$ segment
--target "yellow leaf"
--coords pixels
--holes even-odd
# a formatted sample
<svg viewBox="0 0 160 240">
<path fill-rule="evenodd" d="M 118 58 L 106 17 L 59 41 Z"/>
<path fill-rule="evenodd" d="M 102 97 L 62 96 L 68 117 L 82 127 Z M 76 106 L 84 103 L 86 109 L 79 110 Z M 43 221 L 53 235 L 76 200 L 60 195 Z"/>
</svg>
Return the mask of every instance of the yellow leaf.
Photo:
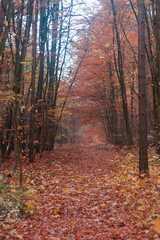
<svg viewBox="0 0 160 240">
<path fill-rule="evenodd" d="M 105 46 L 107 48 L 111 45 L 108 43 L 106 43 Z"/>
<path fill-rule="evenodd" d="M 5 26 L 8 26 L 8 21 L 6 21 L 5 24 Z"/>
<path fill-rule="evenodd" d="M 35 208 L 32 204 L 29 204 L 27 207 L 27 209 L 32 210 Z"/>
<path fill-rule="evenodd" d="M 26 183 L 29 183 L 30 182 L 30 178 L 27 178 Z"/>
<path fill-rule="evenodd" d="M 112 217 L 108 219 L 112 220 L 116 220 L 116 218 Z"/>
<path fill-rule="evenodd" d="M 125 192 L 125 190 L 121 189 L 120 190 L 121 193 Z"/>
<path fill-rule="evenodd" d="M 60 209 L 59 208 L 54 210 L 55 214 L 60 214 Z"/>
<path fill-rule="evenodd" d="M 87 199 L 87 196 L 84 196 L 83 199 Z"/>
<path fill-rule="evenodd" d="M 63 188 L 63 190 L 62 188 L 63 192 L 67 192 L 68 190 L 68 188 Z"/>
<path fill-rule="evenodd" d="M 70 223 L 75 224 L 77 223 L 77 221 L 73 221 Z"/>
<path fill-rule="evenodd" d="M 49 193 L 50 196 L 56 196 L 52 193 Z"/>
<path fill-rule="evenodd" d="M 45 188 L 42 184 L 40 187 L 43 191 Z"/>
<path fill-rule="evenodd" d="M 23 236 L 18 234 L 16 234 L 15 237 L 19 239 L 23 239 Z"/>
<path fill-rule="evenodd" d="M 106 207 L 107 205 L 103 202 L 101 205 L 102 207 Z"/>
</svg>

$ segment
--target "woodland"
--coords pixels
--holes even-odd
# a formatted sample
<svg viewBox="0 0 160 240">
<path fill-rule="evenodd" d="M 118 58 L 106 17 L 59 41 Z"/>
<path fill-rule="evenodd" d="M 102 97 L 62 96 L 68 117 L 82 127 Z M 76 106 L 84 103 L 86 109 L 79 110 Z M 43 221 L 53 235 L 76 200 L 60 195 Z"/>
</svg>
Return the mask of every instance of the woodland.
<svg viewBox="0 0 160 240">
<path fill-rule="evenodd" d="M 122 240 L 160 240 L 160 0 L 154 0 L 44 0 L 0 0 L 0 240 L 16 240 L 20 239 L 29 240 L 77 240 L 86 239 L 109 240 L 113 239 Z"/>
</svg>

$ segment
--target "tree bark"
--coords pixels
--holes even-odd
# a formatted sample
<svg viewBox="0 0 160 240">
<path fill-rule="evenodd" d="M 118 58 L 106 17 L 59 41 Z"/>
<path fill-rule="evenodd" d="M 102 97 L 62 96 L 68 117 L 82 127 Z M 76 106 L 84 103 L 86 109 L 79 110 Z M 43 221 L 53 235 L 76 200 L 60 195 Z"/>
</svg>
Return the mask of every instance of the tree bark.
<svg viewBox="0 0 160 240">
<path fill-rule="evenodd" d="M 35 124 L 35 84 L 36 66 L 36 61 L 37 43 L 37 30 L 38 12 L 38 0 L 36 0 L 35 9 L 35 18 L 33 23 L 32 34 L 32 68 L 31 91 L 31 106 L 30 119 L 30 123 L 29 140 L 29 162 L 32 163 L 34 162 L 34 142 Z"/>
<path fill-rule="evenodd" d="M 55 3 L 51 10 L 52 22 L 52 43 L 50 55 L 51 55 L 51 60 L 49 64 L 49 83 L 48 92 L 47 105 L 48 109 L 52 111 L 53 115 L 53 119 L 54 119 L 54 107 L 55 109 L 54 102 L 55 93 L 56 81 L 56 75 L 55 71 L 56 67 L 56 59 L 57 55 L 56 52 L 57 46 L 58 28 L 59 7 L 59 2 Z M 48 149 L 51 150 L 52 150 L 54 142 L 53 135 L 54 137 L 55 124 L 53 120 L 51 121 L 48 117 L 47 120 L 48 118 Z"/>
<path fill-rule="evenodd" d="M 146 77 L 145 50 L 145 9 L 144 0 L 138 0 L 138 70 L 139 100 L 139 174 L 146 173 L 148 174 L 149 169 L 148 164 L 147 143 L 147 106 L 146 85 Z"/>
<path fill-rule="evenodd" d="M 156 15 L 154 21 L 154 32 L 156 47 L 156 56 L 155 71 L 154 88 L 155 105 L 154 110 L 155 108 L 155 122 L 156 140 L 156 151 L 160 156 L 160 1 L 158 0 L 156 0 Z"/>
<path fill-rule="evenodd" d="M 37 136 L 36 137 L 38 142 L 36 148 L 36 152 L 40 152 L 41 146 L 41 135 L 43 119 L 42 109 L 43 95 L 44 76 L 44 62 L 45 56 L 44 58 L 45 50 L 45 46 L 47 39 L 47 24 L 48 16 L 47 5 L 47 1 L 41 0 L 40 1 L 40 24 L 39 28 L 40 28 L 39 32 L 40 42 L 40 63 L 39 70 L 38 85 L 36 97 L 37 108 L 38 110 L 37 119 L 38 123 L 36 124 L 38 125 L 37 128 L 36 132 Z M 47 14 L 46 12 L 47 10 Z"/>
</svg>

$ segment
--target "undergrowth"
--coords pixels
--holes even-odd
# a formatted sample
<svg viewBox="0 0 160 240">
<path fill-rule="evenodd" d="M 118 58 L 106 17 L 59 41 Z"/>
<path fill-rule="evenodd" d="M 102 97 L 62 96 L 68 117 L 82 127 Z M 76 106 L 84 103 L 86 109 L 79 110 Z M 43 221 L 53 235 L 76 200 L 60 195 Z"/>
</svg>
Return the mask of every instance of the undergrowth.
<svg viewBox="0 0 160 240">
<path fill-rule="evenodd" d="M 24 189 L 14 185 L 9 182 L 8 179 L 1 179 L 0 182 L 0 213 L 1 217 L 6 218 L 15 218 L 26 217 L 36 212 L 36 208 L 30 199 L 30 196 L 28 192 L 28 189 Z"/>
</svg>

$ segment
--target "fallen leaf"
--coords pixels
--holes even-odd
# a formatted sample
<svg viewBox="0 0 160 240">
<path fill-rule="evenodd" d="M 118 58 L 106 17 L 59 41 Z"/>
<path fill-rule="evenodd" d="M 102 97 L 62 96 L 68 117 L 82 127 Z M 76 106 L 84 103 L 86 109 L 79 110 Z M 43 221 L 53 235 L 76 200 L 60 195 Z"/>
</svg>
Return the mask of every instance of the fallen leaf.
<svg viewBox="0 0 160 240">
<path fill-rule="evenodd" d="M 159 233 L 160 231 L 160 217 L 157 217 L 157 219 L 153 221 L 154 229 L 158 231 Z"/>
</svg>

